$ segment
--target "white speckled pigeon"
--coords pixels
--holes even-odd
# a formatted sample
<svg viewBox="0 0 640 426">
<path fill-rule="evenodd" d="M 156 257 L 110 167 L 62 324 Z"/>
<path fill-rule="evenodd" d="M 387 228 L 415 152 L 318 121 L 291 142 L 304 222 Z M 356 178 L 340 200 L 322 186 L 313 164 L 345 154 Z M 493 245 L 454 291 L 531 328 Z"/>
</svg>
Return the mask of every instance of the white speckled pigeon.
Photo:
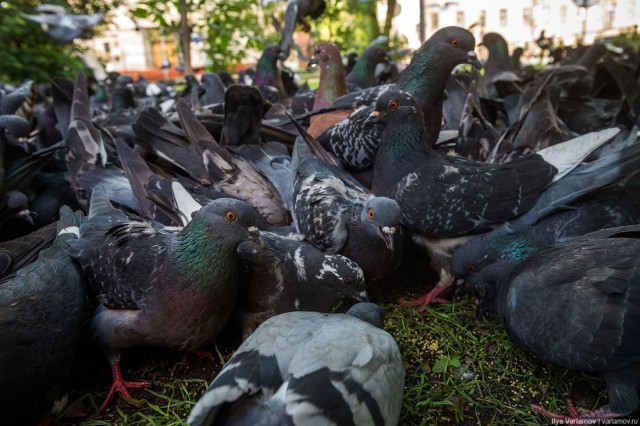
<svg viewBox="0 0 640 426">
<path fill-rule="evenodd" d="M 199 210 L 189 224 L 182 229 L 154 227 L 148 222 L 131 221 L 120 211 L 112 207 L 101 187 L 96 187 L 93 192 L 89 217 L 80 230 L 80 238 L 70 247 L 70 253 L 80 264 L 100 302 L 93 319 L 94 334 L 106 350 L 113 371 L 113 385 L 101 408 L 106 407 L 116 391 L 131 400 L 127 387 L 148 386 L 143 382 L 124 382 L 119 368 L 120 350 L 137 345 L 166 347 L 184 350 L 195 349 L 212 343 L 219 332 L 225 325 L 235 303 L 238 283 L 238 260 L 236 251 L 241 243 L 258 251 L 263 247 L 255 223 L 255 212 L 246 202 L 230 199 L 218 199 Z"/>
<path fill-rule="evenodd" d="M 387 197 L 376 197 L 351 177 L 346 171 L 334 164 L 339 162 L 328 153 L 296 123 L 306 145 L 301 145 L 297 151 L 301 160 L 294 166 L 294 219 L 299 232 L 312 244 L 324 252 L 341 254 L 355 261 L 363 270 L 367 281 L 380 280 L 397 267 L 402 255 L 402 228 L 399 222 L 401 212 L 397 202 Z M 312 155 L 303 154 L 307 145 Z M 325 160 L 334 162 L 329 165 Z"/>
<path fill-rule="evenodd" d="M 258 252 L 252 250 L 246 253 L 240 250 L 241 269 L 238 305 L 243 327 L 243 336 L 248 336 L 263 321 L 275 315 L 296 310 L 301 311 L 329 312 L 345 299 L 349 299 L 362 302 L 368 301 L 363 272 L 357 263 L 344 256 L 337 254 L 325 254 L 310 244 L 300 240 L 304 237 L 299 235 L 289 238 L 270 232 L 261 232 L 261 236 L 266 246 L 264 251 Z"/>
<path fill-rule="evenodd" d="M 346 314 L 326 314 L 311 312 L 292 312 L 279 315 L 266 321 L 243 343 L 211 384 L 209 388 L 193 409 L 187 421 L 194 426 L 219 424 L 234 425 L 309 425 L 313 424 L 360 425 L 397 425 L 400 413 L 404 383 L 404 373 L 399 349 L 393 337 L 382 329 L 383 321 L 382 310 L 376 305 L 368 303 L 355 304 Z"/>
<path fill-rule="evenodd" d="M 44 407 L 39 405 L 53 387 L 59 385 L 70 370 L 76 353 L 76 348 L 83 322 L 87 313 L 84 285 L 81 272 L 72 262 L 67 253 L 68 242 L 76 238 L 82 217 L 82 212 L 73 213 L 67 206 L 60 209 L 60 219 L 57 223 L 57 237 L 52 246 L 41 251 L 36 260 L 0 281 L 0 371 L 0 417 L 7 424 L 23 424 L 38 421 L 33 416 L 42 416 Z"/>
<path fill-rule="evenodd" d="M 491 305 L 491 301 L 510 337 L 515 343 L 546 361 L 560 366 L 599 374 L 607 381 L 609 403 L 591 412 L 578 412 L 569 400 L 570 416 L 553 413 L 533 404 L 534 411 L 567 423 L 578 420 L 603 420 L 629 415 L 640 407 L 637 388 L 640 384 L 640 256 L 640 225 L 631 225 L 598 231 L 570 241 L 545 248 L 521 263 L 517 260 L 503 261 L 492 265 L 473 278 L 475 285 L 491 284 L 492 292 L 483 294 L 485 304 Z"/>
</svg>

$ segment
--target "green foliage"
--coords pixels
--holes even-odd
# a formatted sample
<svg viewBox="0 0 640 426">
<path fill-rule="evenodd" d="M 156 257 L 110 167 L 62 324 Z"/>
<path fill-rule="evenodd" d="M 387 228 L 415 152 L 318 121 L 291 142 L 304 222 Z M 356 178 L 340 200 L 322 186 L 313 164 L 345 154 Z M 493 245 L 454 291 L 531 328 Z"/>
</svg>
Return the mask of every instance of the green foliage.
<svg viewBox="0 0 640 426">
<path fill-rule="evenodd" d="M 22 17 L 20 13 L 30 13 L 39 2 L 32 0 L 26 0 L 18 3 L 12 2 L 0 2 L 0 39 L 3 43 L 0 64 L 0 81 L 10 82 L 16 84 L 28 79 L 32 79 L 38 82 L 45 82 L 52 76 L 72 77 L 76 72 L 84 67 L 82 62 L 77 55 L 81 50 L 76 44 L 60 45 L 50 39 L 37 23 L 28 20 Z"/>
<path fill-rule="evenodd" d="M 459 357 L 450 357 L 446 355 L 440 355 L 437 360 L 432 369 L 433 373 L 446 373 L 449 368 L 451 367 L 455 368 L 459 368 L 461 364 Z"/>
<path fill-rule="evenodd" d="M 267 45 L 277 43 L 279 36 L 270 23 L 271 16 L 278 9 L 282 9 L 282 5 L 272 4 L 263 7 L 254 0 L 193 0 L 185 3 L 188 9 L 190 22 L 193 31 L 202 34 L 207 42 L 206 52 L 208 61 L 208 68 L 215 71 L 226 69 L 244 60 L 248 49 L 255 49 L 260 53 Z M 180 0 L 167 1 L 163 0 L 141 0 L 132 13 L 138 18 L 148 18 L 158 23 L 163 34 L 176 34 L 181 30 L 179 20 L 168 20 L 168 11 L 178 11 Z"/>
</svg>

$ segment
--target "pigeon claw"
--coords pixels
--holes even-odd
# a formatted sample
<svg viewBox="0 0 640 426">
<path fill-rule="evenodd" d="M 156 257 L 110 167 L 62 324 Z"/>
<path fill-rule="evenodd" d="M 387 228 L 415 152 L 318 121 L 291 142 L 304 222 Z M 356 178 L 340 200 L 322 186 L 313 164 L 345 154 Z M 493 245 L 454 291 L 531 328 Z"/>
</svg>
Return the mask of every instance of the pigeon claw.
<svg viewBox="0 0 640 426">
<path fill-rule="evenodd" d="M 424 311 L 425 307 L 433 302 L 437 302 L 443 304 L 447 304 L 450 302 L 445 299 L 436 297 L 446 288 L 436 286 L 424 296 L 420 298 L 412 300 L 400 299 L 399 304 L 405 306 L 420 306 L 416 309 L 416 313 L 420 313 Z"/>
<path fill-rule="evenodd" d="M 570 414 L 569 416 L 552 412 L 534 404 L 530 405 L 532 410 L 546 417 L 561 421 L 565 424 L 577 424 L 579 420 L 583 419 L 598 420 L 606 420 L 616 418 L 621 416 L 621 413 L 616 413 L 606 408 L 602 408 L 592 411 L 581 413 L 574 405 L 571 399 L 567 399 L 566 401 Z"/>
<path fill-rule="evenodd" d="M 120 395 L 131 402 L 137 401 L 129 394 L 128 388 L 144 388 L 152 386 L 151 382 L 132 382 L 124 381 L 118 361 L 112 363 L 113 382 L 108 394 L 98 411 L 102 411 L 110 404 L 114 397 L 116 392 L 120 393 Z"/>
</svg>

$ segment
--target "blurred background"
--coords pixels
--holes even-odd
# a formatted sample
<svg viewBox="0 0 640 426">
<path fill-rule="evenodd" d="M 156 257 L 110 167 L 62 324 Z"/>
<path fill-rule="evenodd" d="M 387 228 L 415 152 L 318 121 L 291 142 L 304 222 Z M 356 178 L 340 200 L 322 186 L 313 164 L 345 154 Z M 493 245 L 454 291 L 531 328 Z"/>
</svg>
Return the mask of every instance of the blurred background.
<svg viewBox="0 0 640 426">
<path fill-rule="evenodd" d="M 0 1 L 0 38 L 4 43 L 0 63 L 0 80 L 16 83 L 28 78 L 43 82 L 52 75 L 73 76 L 76 71 L 89 65 L 98 80 L 113 71 L 154 80 L 173 78 L 190 73 L 227 71 L 235 73 L 255 65 L 265 46 L 277 43 L 287 1 L 281 0 L 87 0 L 62 1 L 49 0 L 48 4 L 61 6 L 70 14 L 101 17 L 100 21 L 69 42 L 57 40 L 47 33 L 51 26 L 27 16 L 50 16 L 52 12 L 42 8 L 43 1 L 23 0 L 18 2 Z M 530 64 L 550 62 L 568 47 L 602 41 L 618 46 L 640 47 L 637 31 L 640 0 L 514 0 L 507 2 L 496 0 L 477 1 L 397 0 L 327 0 L 325 10 L 305 32 L 299 25 L 294 37 L 295 48 L 285 64 L 293 70 L 304 68 L 312 46 L 316 41 L 331 40 L 346 54 L 351 51 L 359 52 L 371 44 L 379 44 L 393 53 L 400 62 L 439 28 L 453 25 L 469 28 L 479 42 L 486 32 L 499 32 L 509 42 L 510 51 L 520 46 L 524 52 L 521 60 Z M 487 56 L 483 48 L 477 48 L 480 58 Z"/>
</svg>

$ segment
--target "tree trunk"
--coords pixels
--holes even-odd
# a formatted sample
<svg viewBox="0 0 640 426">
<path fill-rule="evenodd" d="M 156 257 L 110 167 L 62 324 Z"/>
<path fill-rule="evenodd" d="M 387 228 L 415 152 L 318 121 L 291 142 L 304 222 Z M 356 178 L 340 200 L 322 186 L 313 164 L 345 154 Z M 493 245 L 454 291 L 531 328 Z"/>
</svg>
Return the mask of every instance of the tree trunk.
<svg viewBox="0 0 640 426">
<path fill-rule="evenodd" d="M 181 30 L 182 28 L 181 35 L 183 60 L 184 64 L 184 70 L 185 74 L 192 74 L 192 70 L 190 53 L 191 33 L 191 28 L 188 21 L 188 7 L 187 0 L 180 0 Z"/>
<path fill-rule="evenodd" d="M 396 8 L 397 0 L 387 0 L 387 9 L 384 26 L 383 31 L 383 35 L 389 37 L 391 29 L 392 21 L 394 17 L 394 13 Z"/>
</svg>

